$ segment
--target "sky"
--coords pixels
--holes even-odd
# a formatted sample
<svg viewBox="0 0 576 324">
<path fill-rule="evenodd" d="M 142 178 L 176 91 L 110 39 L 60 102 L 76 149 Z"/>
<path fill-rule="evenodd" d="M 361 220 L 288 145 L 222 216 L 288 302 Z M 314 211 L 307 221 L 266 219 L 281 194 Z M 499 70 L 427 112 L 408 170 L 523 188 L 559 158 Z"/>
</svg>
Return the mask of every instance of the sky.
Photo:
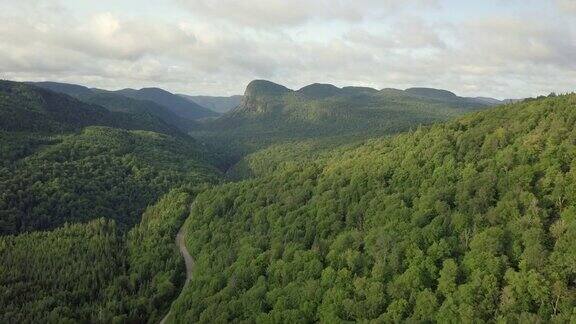
<svg viewBox="0 0 576 324">
<path fill-rule="evenodd" d="M 0 0 L 0 79 L 23 81 L 60 81 L 107 89 L 136 88 L 155 86 L 179 93 L 213 95 L 241 94 L 252 79 L 266 79 L 296 89 L 315 82 L 382 88 L 404 88 L 419 86 L 447 89 L 464 96 L 489 96 L 501 99 L 529 97 L 552 92 L 561 93 L 576 91 L 576 0 L 244 0 Z"/>
</svg>

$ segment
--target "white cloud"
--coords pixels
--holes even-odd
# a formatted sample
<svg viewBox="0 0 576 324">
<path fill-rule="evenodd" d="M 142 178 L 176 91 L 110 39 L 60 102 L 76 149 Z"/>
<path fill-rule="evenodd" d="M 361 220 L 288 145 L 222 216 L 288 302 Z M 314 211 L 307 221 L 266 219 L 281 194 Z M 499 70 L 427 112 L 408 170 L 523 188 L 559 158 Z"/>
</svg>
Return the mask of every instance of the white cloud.
<svg viewBox="0 0 576 324">
<path fill-rule="evenodd" d="M 351 22 L 356 22 L 371 18 L 384 16 L 397 12 L 401 9 L 414 6 L 422 6 L 426 7 L 438 5 L 436 0 L 406 0 L 402 1 L 392 0 L 357 0 L 353 1 L 335 0 L 237 0 L 175 0 L 195 15 L 208 17 L 244 26 L 267 28 L 274 26 L 286 26 L 297 25 L 311 21 L 334 20 L 339 20 Z"/>
<path fill-rule="evenodd" d="M 572 0 L 555 0 L 561 11 L 562 10 L 568 12 L 575 13 L 576 15 L 576 1 Z"/>
<path fill-rule="evenodd" d="M 502 97 L 526 96 L 553 91 L 561 92 L 575 89 L 576 23 L 555 8 L 551 15 L 532 16 L 527 13 L 476 15 L 461 21 L 445 18 L 446 10 L 437 15 L 444 1 L 409 0 L 410 2 L 365 0 L 354 1 L 254 0 L 237 1 L 227 0 L 177 0 L 189 10 L 167 20 L 153 14 L 143 15 L 109 11 L 97 11 L 81 14 L 54 0 L 0 1 L 0 77 L 22 80 L 51 79 L 108 88 L 159 86 L 181 92 L 215 94 L 241 93 L 248 82 L 256 78 L 265 78 L 297 88 L 311 82 L 330 82 L 339 85 L 364 85 L 378 87 L 434 86 L 449 89 L 465 95 L 490 95 Z"/>
</svg>

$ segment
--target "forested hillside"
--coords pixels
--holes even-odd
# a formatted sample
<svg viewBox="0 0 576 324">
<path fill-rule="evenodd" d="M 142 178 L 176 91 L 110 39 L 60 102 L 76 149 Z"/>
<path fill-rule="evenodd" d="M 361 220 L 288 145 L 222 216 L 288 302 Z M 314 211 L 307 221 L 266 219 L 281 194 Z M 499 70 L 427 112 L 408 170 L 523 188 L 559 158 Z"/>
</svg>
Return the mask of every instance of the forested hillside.
<svg viewBox="0 0 576 324">
<path fill-rule="evenodd" d="M 88 127 L 78 134 L 44 137 L 26 136 L 32 144 L 24 144 L 20 141 L 12 142 L 4 139 L 3 143 L 22 150 L 22 145 L 30 145 L 27 156 L 10 162 L 5 160 L 0 170 L 0 216 L 0 233 L 4 234 L 57 227 L 65 222 L 79 222 L 101 217 L 115 219 L 121 227 L 127 228 L 137 223 L 144 208 L 170 189 L 185 184 L 209 181 L 216 177 L 217 171 L 208 165 L 207 154 L 203 153 L 195 143 L 185 139 L 144 131 L 130 131 L 101 127 Z M 38 141 L 44 141 L 46 145 L 32 147 Z"/>
<path fill-rule="evenodd" d="M 188 225 L 188 248 L 197 262 L 192 282 L 172 308 L 174 319 L 181 322 L 334 322 L 374 320 L 380 322 L 558 322 L 576 322 L 576 143 L 576 95 L 565 95 L 503 106 L 390 138 L 372 140 L 363 145 L 314 162 L 288 163 L 258 178 L 219 186 L 201 193 L 194 202 Z"/>
<path fill-rule="evenodd" d="M 84 127 L 93 125 L 138 130 L 147 130 L 174 135 L 183 135 L 176 127 L 153 115 L 128 113 L 124 111 L 111 111 L 90 101 L 85 102 L 69 96 L 44 89 L 36 86 L 23 83 L 0 80 L 0 130 L 17 132 L 52 133 L 60 133 L 80 130 Z"/>
<path fill-rule="evenodd" d="M 251 82 L 239 107 L 219 118 L 198 124 L 157 103 L 71 85 L 49 84 L 72 97 L 26 84 L 2 81 L 0 90 L 0 252 L 0 322 L 79 322 L 158 323 L 171 308 L 170 322 L 323 322 L 364 321 L 389 322 L 576 322 L 576 152 L 576 95 L 550 96 L 480 111 L 495 103 L 489 98 L 463 98 L 447 91 L 427 88 L 375 89 L 314 84 L 295 91 L 267 81 Z M 184 266 L 173 240 L 186 217 L 187 246 L 196 263 L 191 283 L 177 297 L 184 280 Z M 221 183 L 220 169 L 232 165 L 234 156 L 243 159 L 228 170 L 228 177 L 238 182 Z M 181 133 L 192 125 L 199 140 Z M 152 88 L 147 95 L 165 95 Z M 466 114 L 451 121 L 428 125 Z M 381 136 L 409 131 L 393 137 Z"/>
<path fill-rule="evenodd" d="M 2 144 L 0 170 L 0 234 L 18 233 L 33 230 L 54 228 L 68 222 L 81 222 L 100 217 L 115 219 L 120 227 L 128 228 L 137 223 L 144 208 L 172 188 L 185 184 L 201 183 L 215 179 L 218 173 L 210 164 L 214 162 L 204 148 L 192 139 L 177 131 L 167 133 L 175 136 L 146 131 L 147 126 L 125 121 L 135 121 L 129 114 L 124 120 L 116 118 L 121 112 L 113 113 L 99 106 L 90 105 L 68 96 L 21 83 L 2 81 L 0 85 L 0 142 Z M 144 130 L 126 130 L 134 127 Z M 89 126 L 103 125 L 116 127 Z"/>
<path fill-rule="evenodd" d="M 407 91 L 388 89 L 380 90 L 361 87 L 349 87 L 339 88 L 332 85 L 314 84 L 295 91 L 269 81 L 255 80 L 248 85 L 240 105 L 235 109 L 212 121 L 207 122 L 199 131 L 193 131 L 193 135 L 226 151 L 236 152 L 240 155 L 283 141 L 340 136 L 344 143 L 368 137 L 392 134 L 408 130 L 414 126 L 446 120 L 464 113 L 484 108 L 489 106 L 484 102 L 458 97 L 453 94 L 448 98 L 440 98 L 419 93 L 413 94 Z"/>
<path fill-rule="evenodd" d="M 30 82 L 29 84 L 60 93 L 69 95 L 84 102 L 101 106 L 113 112 L 120 112 L 130 114 L 133 118 L 143 120 L 149 120 L 160 119 L 166 124 L 174 126 L 185 133 L 197 127 L 197 122 L 191 119 L 181 117 L 170 109 L 153 101 L 135 99 L 129 96 L 126 96 L 113 91 L 108 91 L 95 88 L 91 89 L 83 86 L 72 84 L 53 82 Z"/>
<path fill-rule="evenodd" d="M 138 116 L 141 118 L 158 118 L 170 125 L 174 126 L 184 133 L 199 127 L 197 122 L 191 119 L 183 118 L 173 112 L 169 109 L 152 101 L 144 100 L 139 100 L 119 95 L 113 92 L 105 91 L 96 91 L 88 95 L 84 95 L 77 97 L 83 101 L 99 105 L 104 107 L 111 111 L 123 112 Z"/>
<path fill-rule="evenodd" d="M 111 126 L 117 122 L 112 113 L 101 107 L 87 104 L 66 96 L 25 84 L 7 81 L 0 81 L 0 130 L 9 131 L 58 132 L 76 130 L 89 125 L 98 125 Z"/>
<path fill-rule="evenodd" d="M 110 111 L 100 106 L 86 103 L 65 95 L 22 83 L 1 81 L 0 89 L 0 198 L 0 323 L 87 322 L 156 323 L 164 316 L 183 283 L 183 263 L 174 244 L 174 238 L 188 213 L 191 200 L 204 184 L 219 181 L 218 163 L 203 146 L 188 136 L 153 116 Z M 167 132 L 155 132 L 143 119 L 166 127 Z"/>
<path fill-rule="evenodd" d="M 147 209 L 142 218 L 142 222 L 125 234 L 120 231 L 113 220 L 102 218 L 79 224 L 69 224 L 49 232 L 35 232 L 14 236 L 0 236 L 0 323 L 61 323 L 65 322 L 120 323 L 157 323 L 164 316 L 184 279 L 183 263 L 174 245 L 174 238 L 189 210 L 189 205 L 193 195 L 182 190 L 174 190 L 164 197 L 155 205 Z"/>
<path fill-rule="evenodd" d="M 123 95 L 135 99 L 152 101 L 169 109 L 182 118 L 193 119 L 191 120 L 198 119 L 215 117 L 219 114 L 207 108 L 201 106 L 196 103 L 159 88 L 144 88 L 139 90 L 131 89 L 126 89 L 115 91 L 115 93 Z"/>
<path fill-rule="evenodd" d="M 500 0 L 478 1 L 434 0 L 0 0 L 0 324 L 576 324 L 576 0 Z"/>
</svg>

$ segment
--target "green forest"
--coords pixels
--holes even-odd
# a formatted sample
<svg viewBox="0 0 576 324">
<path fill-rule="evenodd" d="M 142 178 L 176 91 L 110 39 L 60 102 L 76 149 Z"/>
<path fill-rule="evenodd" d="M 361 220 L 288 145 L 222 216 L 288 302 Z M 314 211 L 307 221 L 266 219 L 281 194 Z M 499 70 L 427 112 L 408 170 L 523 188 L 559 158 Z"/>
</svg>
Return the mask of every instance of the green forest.
<svg viewBox="0 0 576 324">
<path fill-rule="evenodd" d="M 23 148 L 22 140 L 12 143 L 21 150 L 34 151 L 30 155 L 7 164 L 0 169 L 0 183 L 2 194 L 0 201 L 0 234 L 16 233 L 31 230 L 54 228 L 68 221 L 83 221 L 104 216 L 116 220 L 119 226 L 129 228 L 138 222 L 145 207 L 156 200 L 161 194 L 181 185 L 214 181 L 219 172 L 204 161 L 204 157 L 193 142 L 156 133 L 141 131 L 130 131 L 101 127 L 89 127 L 76 134 L 53 136 L 49 145 L 42 145 L 39 149 Z M 25 144 L 32 146 L 43 138 L 30 136 Z"/>
<path fill-rule="evenodd" d="M 167 323 L 332 323 L 355 322 L 396 323 L 509 323 L 576 323 L 576 94 L 554 95 L 493 107 L 484 100 L 457 96 L 445 90 L 422 88 L 396 90 L 314 84 L 295 91 L 265 80 L 252 81 L 237 107 L 219 116 L 162 89 L 106 91 L 67 84 L 0 81 L 0 323 L 158 323 L 165 318 Z M 190 282 L 185 285 L 188 271 L 175 240 L 178 232 L 185 233 L 185 247 L 195 262 Z"/>
<path fill-rule="evenodd" d="M 448 120 L 462 114 L 487 108 L 488 104 L 468 98 L 459 97 L 449 92 L 450 96 L 438 96 L 435 89 L 429 89 L 432 94 L 389 89 L 378 90 L 364 87 L 350 87 L 338 88 L 332 85 L 313 84 L 295 91 L 265 80 L 255 80 L 248 85 L 240 105 L 219 118 L 208 121 L 192 129 L 191 135 L 231 155 L 232 160 L 276 144 L 288 142 L 326 139 L 330 142 L 334 142 L 334 137 L 338 138 L 339 143 L 352 143 L 370 138 L 393 134 L 408 130 L 415 126 Z"/>
<path fill-rule="evenodd" d="M 576 154 L 576 95 L 567 95 L 502 106 L 485 112 L 471 114 L 448 123 L 423 128 L 391 138 L 374 140 L 326 159 L 287 164 L 258 178 L 219 186 L 200 194 L 195 201 L 188 222 L 188 247 L 197 261 L 194 279 L 174 307 L 177 322 L 336 322 L 359 321 L 394 322 L 574 322 L 576 318 L 576 190 L 574 158 Z"/>
<path fill-rule="evenodd" d="M 164 316 L 172 300 L 176 296 L 183 281 L 183 265 L 178 252 L 174 248 L 174 238 L 188 212 L 193 191 L 174 190 L 161 198 L 158 203 L 146 209 L 140 223 L 124 234 L 112 219 L 100 218 L 84 223 L 68 224 L 49 232 L 40 231 L 14 236 L 10 235 L 0 237 L 0 285 L 2 289 L 0 322 L 7 323 L 69 322 L 132 323 L 156 323 Z"/>
<path fill-rule="evenodd" d="M 0 135 L 0 323 L 77 322 L 156 323 L 165 315 L 184 282 L 183 263 L 174 244 L 174 238 L 188 214 L 191 200 L 206 183 L 219 183 L 221 176 L 216 157 L 198 142 L 179 131 L 155 132 L 145 124 L 138 124 L 140 113 L 122 113 L 120 120 L 103 107 L 85 103 L 67 96 L 24 84 L 12 82 L 0 82 L 0 115 L 12 117 L 2 124 Z M 153 123 L 168 125 L 158 118 Z"/>
</svg>

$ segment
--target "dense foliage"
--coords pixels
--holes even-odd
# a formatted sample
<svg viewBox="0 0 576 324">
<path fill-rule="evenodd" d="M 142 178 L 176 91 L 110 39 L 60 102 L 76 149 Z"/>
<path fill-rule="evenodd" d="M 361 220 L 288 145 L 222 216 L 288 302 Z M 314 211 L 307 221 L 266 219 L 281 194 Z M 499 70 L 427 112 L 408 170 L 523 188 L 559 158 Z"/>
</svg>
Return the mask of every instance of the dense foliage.
<svg viewBox="0 0 576 324">
<path fill-rule="evenodd" d="M 206 164 L 202 152 L 195 143 L 185 138 L 173 137 L 145 131 L 130 131 L 101 127 L 88 127 L 79 134 L 61 135 L 50 144 L 39 147 L 35 144 L 44 138 L 30 135 L 27 142 L 6 134 L 2 142 L 9 143 L 12 138 L 16 141 L 10 146 L 33 154 L 7 163 L 4 159 L 4 165 L 0 169 L 0 234 L 15 233 L 29 230 L 54 228 L 66 222 L 78 222 L 101 217 L 114 218 L 123 229 L 138 223 L 143 209 L 164 193 L 181 184 L 198 183 L 213 180 L 217 172 Z M 15 154 L 19 151 L 8 150 Z"/>
<path fill-rule="evenodd" d="M 84 101 L 24 84 L 0 81 L 0 322 L 158 322 L 167 312 L 184 280 L 184 266 L 173 240 L 187 215 L 187 247 L 196 260 L 194 278 L 172 306 L 170 322 L 323 322 L 364 321 L 391 322 L 576 322 L 576 95 L 542 98 L 472 114 L 438 126 L 420 127 L 488 106 L 493 98 L 461 98 L 447 91 L 423 88 L 382 90 L 314 84 L 295 91 L 263 80 L 251 83 L 239 107 L 218 119 L 204 123 L 198 142 L 174 128 L 201 127 L 185 118 L 197 113 L 185 99 L 159 89 L 125 90 L 112 93 L 67 84 L 44 84 Z M 227 166 L 242 156 L 242 160 L 228 171 L 231 178 L 248 180 L 209 187 L 199 184 L 216 182 L 220 174 L 213 166 Z M 378 137 L 411 129 L 410 133 L 388 138 Z M 220 153 L 206 151 L 216 145 Z"/>
<path fill-rule="evenodd" d="M 77 322 L 120 322 L 157 323 L 165 313 L 183 281 L 183 263 L 174 244 L 174 238 L 189 210 L 190 194 L 180 191 L 172 191 L 144 213 L 141 223 L 124 236 L 116 227 L 113 220 L 97 219 L 85 224 L 66 225 L 51 232 L 35 232 L 14 236 L 0 236 L 0 323 Z"/>
<path fill-rule="evenodd" d="M 99 105 L 104 107 L 111 111 L 128 113 L 140 120 L 150 120 L 150 123 L 156 122 L 159 119 L 168 124 L 176 127 L 183 132 L 187 132 L 198 126 L 197 122 L 190 119 L 183 118 L 174 113 L 167 108 L 151 101 L 143 100 L 139 100 L 117 94 L 113 92 L 105 91 L 94 91 L 88 95 L 78 96 L 83 101 Z"/>
<path fill-rule="evenodd" d="M 504 106 L 388 139 L 373 140 L 359 147 L 316 162 L 291 163 L 255 179 L 219 186 L 200 194 L 194 202 L 188 225 L 188 247 L 197 262 L 192 282 L 173 307 L 174 319 L 183 322 L 330 322 L 372 320 L 387 322 L 489 322 L 500 320 L 511 322 L 576 322 L 576 103 L 576 94 Z"/>
<path fill-rule="evenodd" d="M 262 177 L 292 166 L 301 165 L 309 162 L 315 163 L 343 153 L 360 145 L 367 140 L 362 137 L 349 137 L 335 136 L 333 137 L 325 137 L 302 140 L 289 141 L 271 145 L 244 156 L 227 171 L 228 178 L 232 180 L 239 180 L 254 177 Z"/>
<path fill-rule="evenodd" d="M 177 128 L 155 116 L 148 114 L 136 114 L 118 111 L 110 111 L 101 106 L 84 102 L 66 95 L 23 83 L 0 80 L 0 130 L 15 132 L 58 133 L 76 131 L 88 126 L 97 125 L 136 130 L 146 130 L 175 135 L 179 134 Z"/>
<path fill-rule="evenodd" d="M 215 161 L 202 145 L 161 120 L 157 105 L 113 95 L 92 96 L 88 102 L 106 104 L 113 111 L 57 93 L 22 83 L 0 81 L 0 322 L 14 323 L 63 322 L 108 322 L 156 323 L 164 316 L 183 281 L 183 264 L 173 240 L 188 213 L 191 199 L 200 184 L 217 181 L 219 173 L 212 165 Z M 92 90 L 74 86 L 73 93 L 81 97 Z M 181 187 L 189 188 L 190 193 L 171 189 Z"/>
<path fill-rule="evenodd" d="M 110 125 L 114 122 L 111 113 L 102 107 L 85 104 L 72 98 L 28 85 L 9 81 L 0 81 L 0 129 L 6 131 L 26 131 L 43 132 L 66 131 L 78 129 L 90 125 Z"/>
<path fill-rule="evenodd" d="M 98 89 L 91 89 L 83 86 L 72 84 L 53 82 L 38 82 L 29 84 L 55 92 L 66 94 L 87 103 L 101 106 L 113 112 L 129 113 L 133 119 L 140 121 L 144 125 L 149 124 L 147 129 L 152 130 L 155 125 L 160 131 L 163 124 L 167 124 L 175 127 L 185 132 L 190 130 L 197 124 L 192 120 L 183 118 L 173 112 L 168 108 L 148 100 L 139 100 L 119 94 L 113 91 L 109 91 Z M 167 125 L 163 125 L 165 129 Z"/>
</svg>

